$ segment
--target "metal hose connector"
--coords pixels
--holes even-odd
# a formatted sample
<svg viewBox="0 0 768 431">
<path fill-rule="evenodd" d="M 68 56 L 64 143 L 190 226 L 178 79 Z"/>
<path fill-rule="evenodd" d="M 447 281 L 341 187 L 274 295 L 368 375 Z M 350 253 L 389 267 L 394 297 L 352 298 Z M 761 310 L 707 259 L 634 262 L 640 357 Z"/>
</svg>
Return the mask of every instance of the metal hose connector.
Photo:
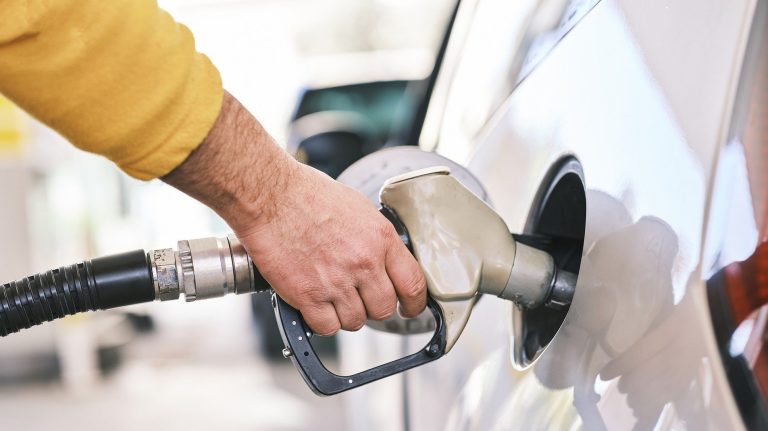
<svg viewBox="0 0 768 431">
<path fill-rule="evenodd" d="M 155 283 L 156 299 L 163 301 L 178 299 L 182 293 L 187 301 L 220 297 L 229 294 L 240 294 L 266 291 L 270 287 L 255 268 L 244 247 L 234 235 L 226 237 L 212 237 L 178 241 L 178 250 L 168 249 L 151 250 L 149 254 Z"/>
</svg>

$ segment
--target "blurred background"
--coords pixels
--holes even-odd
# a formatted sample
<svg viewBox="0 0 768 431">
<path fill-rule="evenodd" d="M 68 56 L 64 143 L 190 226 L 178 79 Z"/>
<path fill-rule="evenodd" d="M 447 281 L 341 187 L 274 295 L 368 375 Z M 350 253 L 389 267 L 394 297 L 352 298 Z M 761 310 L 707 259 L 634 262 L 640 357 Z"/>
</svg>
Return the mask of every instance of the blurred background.
<svg viewBox="0 0 768 431">
<path fill-rule="evenodd" d="M 349 395 L 320 399 L 311 393 L 292 366 L 279 355 L 282 347 L 266 298 L 230 297 L 185 305 L 182 301 L 150 304 L 118 311 L 84 314 L 45 325 L 0 340 L 0 423 L 4 430 L 47 430 L 55 428 L 87 430 L 181 429 L 274 430 L 314 429 L 333 430 L 354 428 L 345 415 Z M 454 2 L 447 0 L 160 0 L 159 4 L 194 32 L 198 49 L 209 55 L 222 73 L 225 87 L 249 108 L 277 140 L 300 159 L 334 176 L 356 159 L 385 145 L 410 143 L 406 118 L 414 112 L 433 64 Z M 59 137 L 0 97 L 0 237 L 0 283 L 84 259 L 126 250 L 174 247 L 177 240 L 229 233 L 226 224 L 211 211 L 159 181 L 144 183 L 129 178 L 104 159 L 77 151 Z M 331 369 L 335 364 L 336 341 L 328 338 L 319 345 Z M 386 414 L 386 406 L 371 406 L 371 414 Z"/>
</svg>

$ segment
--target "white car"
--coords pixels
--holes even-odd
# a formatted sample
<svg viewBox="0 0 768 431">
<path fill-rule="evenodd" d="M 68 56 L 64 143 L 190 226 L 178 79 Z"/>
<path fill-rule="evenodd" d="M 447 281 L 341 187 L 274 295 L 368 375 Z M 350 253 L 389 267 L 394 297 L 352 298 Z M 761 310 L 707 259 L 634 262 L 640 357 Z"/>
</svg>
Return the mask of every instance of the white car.
<svg viewBox="0 0 768 431">
<path fill-rule="evenodd" d="M 760 0 L 609 0 L 557 1 L 462 0 L 457 8 L 426 99 L 425 116 L 415 119 L 419 149 L 386 149 L 360 161 L 377 178 L 341 178 L 372 195 L 381 184 L 379 179 L 428 162 L 436 152 L 476 179 L 489 202 L 513 232 L 542 240 L 559 266 L 579 273 L 574 300 L 567 312 L 524 310 L 494 296 L 479 300 L 460 339 L 448 355 L 432 363 L 344 394 L 351 429 L 473 430 L 666 429 L 768 429 L 768 351 L 763 349 L 768 297 L 768 212 L 768 2 Z M 419 350 L 429 335 L 398 336 L 365 327 L 362 334 L 341 337 L 341 369 L 347 373 Z"/>
</svg>

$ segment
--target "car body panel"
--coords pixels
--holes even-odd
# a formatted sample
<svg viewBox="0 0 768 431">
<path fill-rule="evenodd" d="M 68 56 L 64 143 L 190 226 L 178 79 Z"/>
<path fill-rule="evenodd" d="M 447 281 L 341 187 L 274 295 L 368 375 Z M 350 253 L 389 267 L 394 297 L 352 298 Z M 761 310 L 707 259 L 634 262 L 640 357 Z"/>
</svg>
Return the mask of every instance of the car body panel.
<svg viewBox="0 0 768 431">
<path fill-rule="evenodd" d="M 467 429 L 737 429 L 743 426 L 723 372 L 712 330 L 701 266 L 710 195 L 720 150 L 725 140 L 755 1 L 734 1 L 602 0 L 576 25 L 522 82 L 478 131 L 461 131 L 474 106 L 461 87 L 473 82 L 451 82 L 435 99 L 445 103 L 427 117 L 439 131 L 435 150 L 466 166 L 481 181 L 493 205 L 514 233 L 523 231 L 536 193 L 551 166 L 564 156 L 573 155 L 582 163 L 587 195 L 587 222 L 583 258 L 576 294 L 567 319 L 550 346 L 535 364 L 522 372 L 513 369 L 510 362 L 510 304 L 492 297 L 479 301 L 464 333 L 452 352 L 440 361 L 406 373 L 407 427 L 418 430 Z M 411 336 L 408 349 L 420 348 L 424 339 Z"/>
</svg>

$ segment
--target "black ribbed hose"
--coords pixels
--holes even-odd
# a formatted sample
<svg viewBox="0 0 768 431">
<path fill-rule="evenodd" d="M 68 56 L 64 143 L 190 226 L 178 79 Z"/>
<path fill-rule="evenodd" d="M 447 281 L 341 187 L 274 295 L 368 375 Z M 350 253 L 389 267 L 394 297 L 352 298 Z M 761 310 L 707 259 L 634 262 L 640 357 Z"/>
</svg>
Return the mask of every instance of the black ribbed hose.
<svg viewBox="0 0 768 431">
<path fill-rule="evenodd" d="M 0 337 L 49 321 L 86 311 L 112 308 L 151 301 L 155 300 L 155 292 L 150 264 L 146 254 L 142 249 L 130 252 L 98 258 L 40 273 L 0 286 Z"/>
</svg>

